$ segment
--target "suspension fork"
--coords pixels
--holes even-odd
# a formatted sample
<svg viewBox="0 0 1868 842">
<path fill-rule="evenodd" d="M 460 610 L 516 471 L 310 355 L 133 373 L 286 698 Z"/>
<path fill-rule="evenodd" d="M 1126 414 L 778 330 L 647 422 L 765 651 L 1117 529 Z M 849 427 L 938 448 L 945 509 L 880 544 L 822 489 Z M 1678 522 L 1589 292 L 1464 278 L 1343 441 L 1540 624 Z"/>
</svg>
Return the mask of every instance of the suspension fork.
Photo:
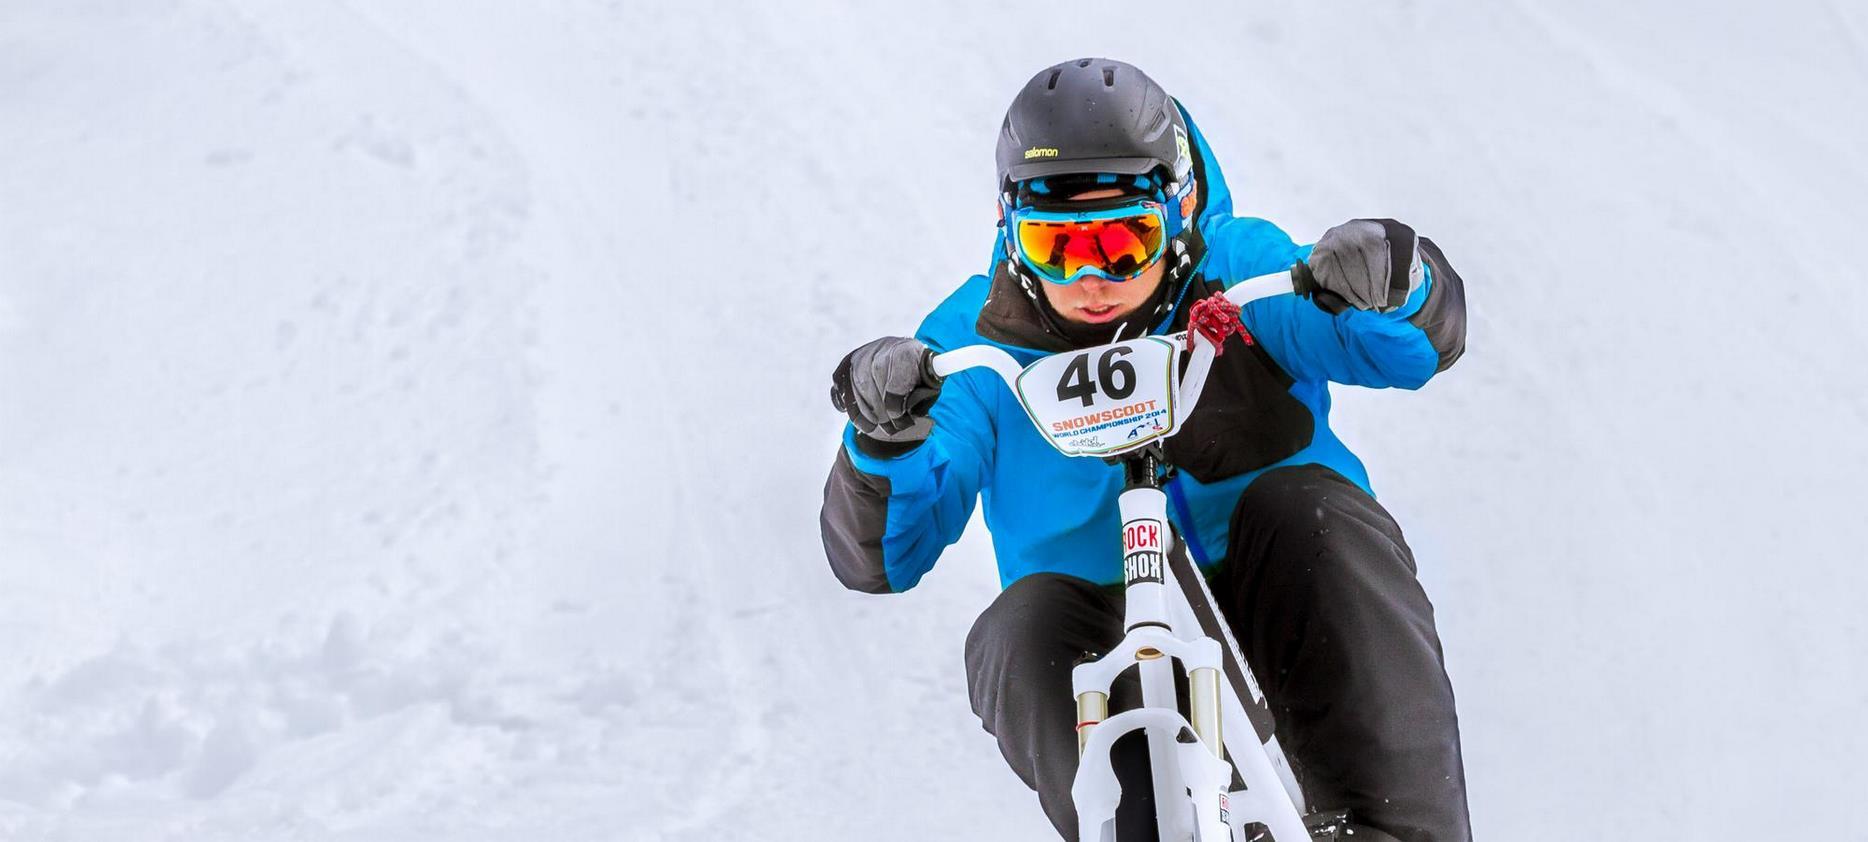
<svg viewBox="0 0 1868 842">
<path fill-rule="evenodd" d="M 1118 501 L 1122 521 L 1125 598 L 1124 634 L 1152 626 L 1178 638 L 1169 609 L 1169 588 L 1173 586 L 1167 560 L 1174 537 L 1167 518 L 1167 498 L 1163 489 L 1162 454 L 1158 447 L 1149 447 L 1123 458 L 1125 485 Z M 1188 671 L 1190 722 L 1197 737 L 1217 757 L 1223 757 L 1221 726 L 1221 683 L 1218 669 L 1203 667 Z M 1142 673 L 1145 705 L 1173 707 L 1172 665 L 1156 647 L 1141 647 L 1134 654 Z M 1094 726 L 1108 718 L 1108 696 L 1093 690 L 1077 696 L 1077 725 L 1080 755 Z"/>
</svg>

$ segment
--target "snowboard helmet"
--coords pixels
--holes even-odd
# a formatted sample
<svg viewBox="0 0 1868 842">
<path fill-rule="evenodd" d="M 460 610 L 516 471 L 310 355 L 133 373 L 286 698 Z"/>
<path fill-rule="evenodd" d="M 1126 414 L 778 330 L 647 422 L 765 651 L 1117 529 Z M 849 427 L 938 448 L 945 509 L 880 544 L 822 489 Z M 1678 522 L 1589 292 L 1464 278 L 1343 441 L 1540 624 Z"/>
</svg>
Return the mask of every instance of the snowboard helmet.
<svg viewBox="0 0 1868 842">
<path fill-rule="evenodd" d="M 1001 225 L 1030 193 L 1021 188 L 1035 180 L 1089 174 L 1151 177 L 1180 218 L 1170 220 L 1172 239 L 1164 259 L 1170 261 L 1165 282 L 1173 288 L 1160 307 L 1162 313 L 1179 297 L 1177 288 L 1189 274 L 1195 210 L 1193 161 L 1187 128 L 1177 104 L 1159 84 L 1133 65 L 1111 59 L 1083 58 L 1059 63 L 1037 73 L 1020 91 L 1008 109 L 997 141 L 996 158 Z M 1010 237 L 1005 238 L 1006 258 L 1029 298 L 1039 300 L 1037 281 L 1024 266 Z"/>
</svg>

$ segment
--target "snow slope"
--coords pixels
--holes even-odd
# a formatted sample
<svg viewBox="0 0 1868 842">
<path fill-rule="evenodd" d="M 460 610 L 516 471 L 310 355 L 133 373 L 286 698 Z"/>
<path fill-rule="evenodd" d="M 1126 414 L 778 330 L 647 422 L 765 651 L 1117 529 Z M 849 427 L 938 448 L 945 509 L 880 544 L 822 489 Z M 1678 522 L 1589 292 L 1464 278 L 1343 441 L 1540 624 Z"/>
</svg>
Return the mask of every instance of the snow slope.
<svg viewBox="0 0 1868 842">
<path fill-rule="evenodd" d="M 901 332 L 986 257 L 991 141 L 1006 101 L 1032 71 L 1078 53 L 1136 61 L 1189 104 L 1227 164 L 1240 207 L 1308 238 L 1352 215 L 1394 215 L 1438 239 L 1469 281 L 1473 318 L 1469 357 L 1419 395 L 1338 390 L 1338 430 L 1364 457 L 1420 556 L 1461 703 L 1476 831 L 1485 839 L 1794 837 L 1868 838 L 1833 819 L 1868 783 L 1867 567 L 1858 537 L 1868 428 L 1868 286 L 1854 246 L 1868 209 L 1868 11 L 1847 3 L 1412 2 L 1383 8 L 1274 2 L 1195 9 L 1186 20 L 1136 21 L 1132 6 L 763 4 L 18 0 L 0 9 L 0 835 L 27 840 L 1048 839 L 1048 825 L 966 709 L 959 643 L 997 584 L 978 528 L 910 595 L 878 599 L 842 592 L 823 566 L 814 516 L 839 421 L 825 403 L 825 376 L 842 351 L 877 334 Z M 899 232 L 906 219 L 927 243 L 899 266 L 858 261 L 849 245 Z"/>
</svg>

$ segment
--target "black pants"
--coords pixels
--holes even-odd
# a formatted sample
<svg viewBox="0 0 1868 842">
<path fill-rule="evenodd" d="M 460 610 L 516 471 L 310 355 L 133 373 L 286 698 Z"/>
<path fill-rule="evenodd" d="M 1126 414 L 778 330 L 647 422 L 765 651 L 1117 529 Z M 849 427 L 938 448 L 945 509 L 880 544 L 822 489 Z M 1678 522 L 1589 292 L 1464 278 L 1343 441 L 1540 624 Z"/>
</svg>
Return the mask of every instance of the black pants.
<svg viewBox="0 0 1868 842">
<path fill-rule="evenodd" d="M 1407 841 L 1458 842 L 1470 834 L 1455 707 L 1428 599 L 1418 583 L 1413 558 L 1395 521 L 1376 501 L 1335 472 L 1317 465 L 1271 470 L 1247 488 L 1233 516 L 1228 557 L 1210 583 L 1275 714 L 1279 736 L 1314 811 L 1348 808 L 1356 821 Z M 1077 764 L 1070 672 L 1082 654 L 1106 652 L 1122 638 L 1122 592 L 1061 574 L 1038 574 L 1015 581 L 976 621 L 965 644 L 971 705 L 1015 772 L 1038 792 L 1043 808 L 1062 836 L 1075 842 L 1077 821 L 1069 792 Z M 1118 818 L 1119 839 L 1153 838 L 1130 830 L 1130 800 L 1148 796 L 1145 741 L 1137 733 L 1118 742 L 1117 767 L 1125 791 L 1125 815 Z M 1116 688 L 1113 710 L 1140 698 L 1134 682 Z"/>
</svg>

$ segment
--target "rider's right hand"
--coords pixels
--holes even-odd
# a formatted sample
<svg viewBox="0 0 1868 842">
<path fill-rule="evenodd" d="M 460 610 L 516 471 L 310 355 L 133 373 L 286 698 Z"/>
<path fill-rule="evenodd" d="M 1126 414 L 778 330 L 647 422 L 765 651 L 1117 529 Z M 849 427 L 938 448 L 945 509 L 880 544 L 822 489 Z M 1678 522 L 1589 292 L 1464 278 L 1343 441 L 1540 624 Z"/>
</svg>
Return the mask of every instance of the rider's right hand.
<svg viewBox="0 0 1868 842">
<path fill-rule="evenodd" d="M 927 414 L 939 393 L 941 378 L 931 370 L 932 351 L 924 344 L 912 338 L 884 337 L 861 346 L 844 357 L 834 372 L 831 401 L 838 410 L 845 412 L 861 434 L 871 439 L 895 445 L 914 445 L 927 438 L 933 425 Z"/>
</svg>

